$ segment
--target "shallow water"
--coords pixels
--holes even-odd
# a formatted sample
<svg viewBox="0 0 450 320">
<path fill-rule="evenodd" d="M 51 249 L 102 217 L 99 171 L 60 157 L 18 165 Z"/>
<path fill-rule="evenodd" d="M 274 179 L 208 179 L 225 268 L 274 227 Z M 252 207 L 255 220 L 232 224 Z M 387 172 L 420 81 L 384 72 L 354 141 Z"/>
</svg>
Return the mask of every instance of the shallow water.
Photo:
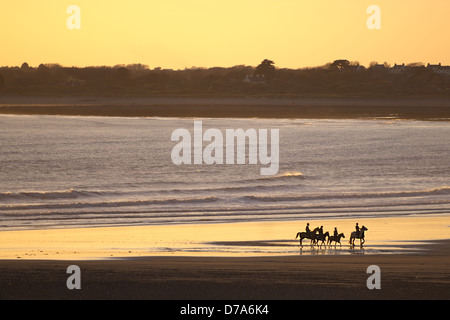
<svg viewBox="0 0 450 320">
<path fill-rule="evenodd" d="M 360 224 L 367 227 L 364 246 L 361 248 L 357 239 L 353 248 L 348 243 L 350 232 L 354 230 L 354 219 L 310 220 L 311 225 L 317 226 L 323 225 L 325 230 L 330 230 L 335 227 L 347 237 L 341 240 L 342 247 L 311 247 L 308 240 L 303 241 L 303 249 L 299 245 L 299 241 L 295 239 L 296 233 L 304 229 L 305 221 L 276 221 L 233 223 L 159 225 L 142 226 L 87 228 L 6 231 L 0 232 L 0 259 L 36 259 L 71 260 L 122 258 L 128 259 L 138 257 L 165 256 L 229 257 L 323 255 L 363 255 L 386 254 L 426 254 L 431 247 L 421 245 L 432 240 L 449 239 L 450 215 L 430 215 L 425 217 L 419 216 L 384 218 L 366 218 L 358 220 Z"/>
</svg>

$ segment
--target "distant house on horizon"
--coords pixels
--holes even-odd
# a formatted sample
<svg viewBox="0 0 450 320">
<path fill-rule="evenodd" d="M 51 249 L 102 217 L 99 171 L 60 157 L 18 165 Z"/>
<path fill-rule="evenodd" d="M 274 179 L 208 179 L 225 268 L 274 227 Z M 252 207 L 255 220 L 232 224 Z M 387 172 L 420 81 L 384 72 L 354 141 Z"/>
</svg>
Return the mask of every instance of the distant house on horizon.
<svg viewBox="0 0 450 320">
<path fill-rule="evenodd" d="M 377 71 L 382 71 L 387 69 L 385 65 L 386 64 L 378 64 L 378 63 L 374 65 L 371 68 L 372 70 Z"/>
<path fill-rule="evenodd" d="M 410 67 L 407 66 L 406 67 L 404 63 L 400 65 L 395 64 L 392 68 L 391 68 L 389 72 L 391 73 L 398 74 L 406 72 L 410 70 Z"/>
<path fill-rule="evenodd" d="M 266 83 L 266 79 L 264 75 L 257 74 L 255 75 L 249 75 L 248 73 L 243 81 L 243 82 L 248 83 Z"/>
<path fill-rule="evenodd" d="M 435 65 L 428 63 L 427 68 L 428 69 L 432 70 L 434 72 L 439 74 L 450 75 L 450 66 L 442 66 L 441 63 Z"/>
</svg>

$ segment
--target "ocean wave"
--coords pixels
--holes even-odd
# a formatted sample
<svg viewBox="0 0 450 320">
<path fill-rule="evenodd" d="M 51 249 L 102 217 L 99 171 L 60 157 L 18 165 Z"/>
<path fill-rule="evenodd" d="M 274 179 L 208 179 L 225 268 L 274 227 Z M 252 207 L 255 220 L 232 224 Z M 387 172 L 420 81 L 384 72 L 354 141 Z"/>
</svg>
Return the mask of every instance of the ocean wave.
<svg viewBox="0 0 450 320">
<path fill-rule="evenodd" d="M 274 185 L 264 185 L 261 184 L 257 185 L 252 185 L 232 186 L 216 187 L 212 186 L 208 188 L 199 188 L 173 189 L 155 190 L 151 192 L 159 193 L 163 192 L 170 193 L 177 193 L 181 194 L 196 193 L 205 192 L 209 193 L 218 192 L 223 192 L 230 193 L 237 192 L 241 193 L 246 192 L 272 191 L 275 189 L 285 189 L 286 185 L 282 184 Z"/>
<path fill-rule="evenodd" d="M 274 178 L 282 178 L 299 177 L 303 177 L 303 174 L 301 172 L 295 171 L 291 171 L 293 172 L 285 172 L 281 174 L 275 176 Z"/>
<path fill-rule="evenodd" d="M 79 212 L 67 214 L 62 213 L 30 215 L 22 213 L 12 219 L 12 216 L 8 217 L 2 217 L 2 222 L 0 225 L 0 230 L 38 229 L 105 226 L 126 225 L 130 226 L 135 225 L 160 225 L 183 224 L 224 223 L 238 222 L 271 221 L 283 221 L 311 219 L 352 218 L 356 219 L 365 218 L 420 215 L 423 216 L 430 214 L 448 214 L 448 208 L 420 208 L 403 209 L 397 210 L 395 213 L 390 210 L 384 210 L 379 208 L 378 210 L 363 210 L 349 211 L 345 210 L 341 212 L 319 211 L 314 212 L 308 211 L 303 212 L 293 211 L 267 212 L 245 212 L 237 211 L 219 215 L 215 212 L 211 211 L 204 212 L 198 211 L 187 214 L 169 214 L 162 212 L 159 214 L 150 214 L 146 211 L 138 212 L 104 212 L 96 214 Z"/>
<path fill-rule="evenodd" d="M 297 179 L 305 179 L 304 174 L 298 171 L 287 171 L 289 172 L 284 172 L 280 174 L 272 176 L 266 176 L 259 178 L 255 179 L 258 180 L 266 180 L 264 181 L 270 180 L 274 180 Z"/>
<path fill-rule="evenodd" d="M 380 193 L 355 193 L 333 194 L 308 195 L 300 196 L 246 196 L 243 198 L 250 200 L 262 202 L 295 201 L 319 200 L 338 199 L 370 198 L 389 198 L 410 197 L 414 197 L 436 195 L 450 195 L 450 187 L 446 186 L 438 188 L 415 191 L 382 192 Z"/>
<path fill-rule="evenodd" d="M 32 191 L 12 192 L 8 192 L 0 193 L 0 200 L 26 200 L 35 199 L 46 200 L 69 199 L 74 199 L 84 197 L 96 197 L 101 196 L 107 193 L 100 191 L 80 191 L 72 189 L 67 190 L 57 191 Z"/>
<path fill-rule="evenodd" d="M 181 204 L 204 203 L 208 203 L 215 202 L 219 200 L 217 197 L 211 196 L 210 197 L 192 198 L 175 198 L 163 199 L 141 200 L 126 200 L 110 201 L 92 202 L 58 203 L 36 204 L 24 204 L 0 206 L 0 210 L 4 211 L 13 210 L 21 210 L 44 209 L 65 209 L 88 208 L 108 208 L 136 206 Z"/>
<path fill-rule="evenodd" d="M 130 189 L 122 192 L 116 191 L 106 191 L 78 190 L 72 189 L 57 191 L 32 191 L 6 192 L 0 193 L 0 201 L 6 201 L 12 203 L 34 202 L 37 203 L 44 201 L 52 201 L 76 199 L 102 198 L 115 197 L 113 198 L 122 197 L 142 197 L 146 195 L 154 194 L 154 195 L 183 194 L 187 195 L 190 194 L 207 193 L 208 194 L 222 192 L 230 193 L 237 192 L 241 193 L 248 192 L 255 192 L 271 190 L 275 188 L 280 189 L 287 187 L 283 184 L 274 185 L 254 184 L 248 185 L 226 186 L 213 186 L 206 188 L 165 188 L 145 190 L 134 190 Z"/>
</svg>

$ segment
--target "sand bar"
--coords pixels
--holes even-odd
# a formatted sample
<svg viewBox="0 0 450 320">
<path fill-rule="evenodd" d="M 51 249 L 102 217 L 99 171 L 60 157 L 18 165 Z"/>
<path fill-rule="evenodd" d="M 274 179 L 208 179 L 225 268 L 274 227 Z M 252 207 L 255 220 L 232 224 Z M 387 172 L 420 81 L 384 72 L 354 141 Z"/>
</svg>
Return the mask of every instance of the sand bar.
<svg viewBox="0 0 450 320">
<path fill-rule="evenodd" d="M 27 97 L 0 96 L 0 114 L 57 115 L 144 117 L 207 117 L 250 118 L 254 117 L 265 118 L 336 118 L 341 119 L 368 118 L 386 118 L 436 120 L 450 120 L 450 100 L 446 98 L 297 98 L 283 97 L 279 98 L 249 97 L 157 97 Z"/>
</svg>

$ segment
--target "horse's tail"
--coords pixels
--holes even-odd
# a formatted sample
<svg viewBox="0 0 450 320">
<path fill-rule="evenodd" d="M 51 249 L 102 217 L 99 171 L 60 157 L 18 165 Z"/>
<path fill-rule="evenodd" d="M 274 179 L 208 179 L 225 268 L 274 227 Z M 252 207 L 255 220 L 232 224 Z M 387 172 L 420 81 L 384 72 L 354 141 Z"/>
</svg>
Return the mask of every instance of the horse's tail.
<svg viewBox="0 0 450 320">
<path fill-rule="evenodd" d="M 301 232 L 298 232 L 295 239 L 297 239 L 299 237 L 300 233 Z"/>
</svg>

